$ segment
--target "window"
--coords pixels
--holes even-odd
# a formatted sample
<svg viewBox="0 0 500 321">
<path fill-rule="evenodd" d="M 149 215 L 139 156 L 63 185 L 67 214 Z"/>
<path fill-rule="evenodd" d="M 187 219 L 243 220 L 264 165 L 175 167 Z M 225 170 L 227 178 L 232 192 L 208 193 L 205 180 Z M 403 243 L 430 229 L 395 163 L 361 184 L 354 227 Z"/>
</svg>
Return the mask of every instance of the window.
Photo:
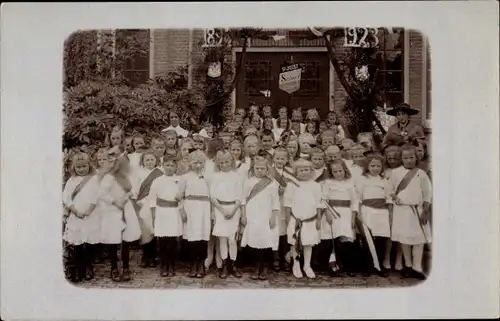
<svg viewBox="0 0 500 321">
<path fill-rule="evenodd" d="M 247 61 L 245 67 L 245 91 L 248 96 L 261 96 L 264 94 L 260 91 L 271 90 L 272 72 L 272 66 L 271 61 Z"/>
<path fill-rule="evenodd" d="M 149 78 L 150 52 L 150 32 L 146 29 L 128 29 L 124 30 L 116 30 L 116 52 L 125 56 L 129 56 L 131 57 L 125 60 L 124 69 L 124 75 L 132 85 L 138 85 L 146 83 Z"/>
<path fill-rule="evenodd" d="M 390 32 L 386 29 L 379 29 L 377 34 L 379 41 L 378 50 L 376 54 L 376 58 L 379 69 L 376 82 L 383 88 L 383 94 L 388 107 L 393 107 L 400 103 L 404 102 L 404 61 L 403 57 L 404 45 L 404 30 L 401 28 L 393 28 Z"/>
<path fill-rule="evenodd" d="M 297 96 L 307 97 L 314 96 L 318 96 L 320 93 L 320 85 L 321 81 L 320 76 L 320 61 L 307 61 L 305 62 L 298 62 L 299 66 L 301 67 L 302 71 L 301 75 L 300 88 L 294 95 Z"/>
</svg>

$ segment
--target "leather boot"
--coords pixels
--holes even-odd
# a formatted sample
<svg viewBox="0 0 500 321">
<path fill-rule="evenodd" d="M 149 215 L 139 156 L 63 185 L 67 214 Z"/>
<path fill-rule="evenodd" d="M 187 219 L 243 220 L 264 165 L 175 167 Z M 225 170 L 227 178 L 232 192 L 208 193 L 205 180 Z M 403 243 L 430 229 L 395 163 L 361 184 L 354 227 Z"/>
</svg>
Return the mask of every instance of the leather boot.
<svg viewBox="0 0 500 321">
<path fill-rule="evenodd" d="M 227 259 L 223 261 L 222 266 L 221 273 L 220 271 L 219 277 L 222 279 L 226 279 L 228 276 L 228 259 Z"/>
</svg>

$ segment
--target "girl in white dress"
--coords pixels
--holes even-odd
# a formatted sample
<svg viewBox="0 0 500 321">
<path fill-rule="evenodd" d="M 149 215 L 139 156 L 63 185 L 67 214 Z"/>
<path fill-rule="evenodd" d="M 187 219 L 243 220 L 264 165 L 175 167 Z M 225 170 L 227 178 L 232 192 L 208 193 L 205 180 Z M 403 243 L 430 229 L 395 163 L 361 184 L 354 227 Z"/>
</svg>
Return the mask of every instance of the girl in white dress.
<svg viewBox="0 0 500 321">
<path fill-rule="evenodd" d="M 179 141 L 177 133 L 174 129 L 170 129 L 166 131 L 165 131 L 163 135 L 165 139 L 166 146 L 166 150 L 165 154 L 172 155 L 177 155 L 177 154 L 179 147 Z"/>
<path fill-rule="evenodd" d="M 203 175 L 203 171 L 206 159 L 206 155 L 202 151 L 196 150 L 189 154 L 189 161 L 190 171 L 181 176 L 180 182 L 179 197 L 182 201 L 180 208 L 181 215 L 186 216 L 187 220 L 183 234 L 184 238 L 188 241 L 190 249 L 192 262 L 189 277 L 194 277 L 203 278 L 205 275 L 205 267 L 203 263 L 206 257 L 207 251 L 207 243 L 210 237 L 211 223 L 211 206 L 209 196 L 209 187 L 208 182 Z"/>
<path fill-rule="evenodd" d="M 230 148 L 229 150 L 235 160 L 235 164 L 236 170 L 238 170 L 244 160 L 243 147 L 243 146 L 242 142 L 238 139 L 234 139 L 230 144 Z"/>
<path fill-rule="evenodd" d="M 392 224 L 392 241 L 401 243 L 404 257 L 406 270 L 404 276 L 415 277 L 419 279 L 425 279 L 426 277 L 423 271 L 422 264 L 424 245 L 431 243 L 431 234 L 429 222 L 432 194 L 431 183 L 429 178 L 425 171 L 416 167 L 416 148 L 412 145 L 404 145 L 401 149 L 402 165 L 392 171 L 389 181 L 394 205 L 390 212 Z"/>
<path fill-rule="evenodd" d="M 154 235 L 159 238 L 160 274 L 162 277 L 175 276 L 175 266 L 177 255 L 178 237 L 182 235 L 183 229 L 183 222 L 186 222 L 186 216 L 181 216 L 179 209 L 179 203 L 177 199 L 179 192 L 179 176 L 175 175 L 177 168 L 177 161 L 175 157 L 170 155 L 165 157 L 163 164 L 164 174 L 156 179 L 152 184 L 149 198 L 150 205 L 149 207 L 153 217 Z"/>
<path fill-rule="evenodd" d="M 159 168 L 161 170 L 163 170 L 161 164 L 163 164 L 163 160 L 166 154 L 166 143 L 163 137 L 159 136 L 152 138 L 151 145 L 151 147 L 155 154 L 158 160 Z"/>
<path fill-rule="evenodd" d="M 355 250 L 354 243 L 356 236 L 354 229 L 356 216 L 358 215 L 359 203 L 356 194 L 354 183 L 350 173 L 344 161 L 340 160 L 334 160 L 330 165 L 331 175 L 332 179 L 327 179 L 323 184 L 322 191 L 324 200 L 333 209 L 334 213 L 331 213 L 329 209 L 324 212 L 324 218 L 321 224 L 322 228 L 321 233 L 321 239 L 334 239 L 334 251 L 336 259 L 340 259 L 341 271 L 347 272 L 348 276 L 353 276 L 355 268 L 354 254 Z M 335 213 L 337 218 L 333 217 Z"/>
<path fill-rule="evenodd" d="M 389 204 L 393 202 L 390 197 L 390 189 L 387 181 L 383 176 L 383 168 L 384 158 L 379 154 L 375 153 L 369 156 L 365 164 L 363 175 L 361 176 L 356 185 L 357 196 L 361 203 L 360 212 L 362 220 L 370 230 L 373 237 L 382 269 L 382 276 L 387 277 L 390 269 L 390 248 L 387 244 L 391 235 L 389 217 Z M 389 247 L 389 252 L 385 250 Z"/>
<path fill-rule="evenodd" d="M 286 214 L 289 219 L 287 234 L 288 234 L 288 243 L 292 246 L 293 268 L 292 266 L 293 275 L 297 278 L 303 277 L 299 261 L 299 256 L 303 255 L 304 263 L 304 271 L 308 278 L 316 278 L 311 266 L 312 249 L 314 245 L 318 244 L 320 237 L 319 231 L 322 208 L 324 208 L 322 201 L 321 188 L 320 184 L 312 180 L 313 169 L 310 161 L 303 159 L 299 159 L 294 164 L 294 173 L 299 181 L 298 185 L 292 184 L 288 184 L 285 190 L 284 197 L 284 203 Z"/>
<path fill-rule="evenodd" d="M 234 264 L 237 258 L 237 246 L 236 235 L 239 229 L 240 217 L 240 207 L 242 200 L 242 182 L 241 178 L 235 171 L 235 163 L 234 159 L 230 153 L 226 151 L 218 151 L 216 158 L 216 171 L 213 175 L 210 181 L 210 195 L 214 210 L 215 223 L 212 234 L 217 237 L 221 256 L 223 262 L 219 277 L 223 279 L 228 277 L 228 272 L 236 277 L 241 277 L 241 274 Z"/>
<path fill-rule="evenodd" d="M 66 183 L 63 193 L 63 202 L 65 210 L 65 220 L 66 222 L 63 237 L 64 240 L 73 247 L 74 255 L 74 263 L 71 268 L 70 275 L 72 282 L 79 282 L 85 279 L 90 281 L 93 277 L 93 258 L 91 250 L 93 244 L 99 243 L 99 214 L 95 211 L 97 200 L 97 195 L 99 183 L 89 163 L 89 159 L 87 155 L 83 153 L 77 153 L 72 158 L 70 169 L 71 176 Z"/>
<path fill-rule="evenodd" d="M 249 175 L 249 171 L 251 166 L 251 161 L 254 156 L 257 155 L 260 149 L 260 139 L 255 135 L 250 135 L 245 138 L 243 145 L 245 157 L 237 172 L 242 176 L 240 177 L 244 180 L 248 179 Z"/>
<path fill-rule="evenodd" d="M 143 136 L 138 134 L 133 137 L 132 142 L 132 146 L 134 150 L 134 152 L 128 155 L 128 157 L 130 164 L 130 168 L 133 172 L 138 170 L 140 166 L 140 160 L 141 154 L 140 150 L 145 146 L 145 140 Z"/>
<path fill-rule="evenodd" d="M 248 246 L 254 250 L 256 260 L 257 260 L 254 271 L 251 277 L 253 279 L 268 280 L 268 269 L 273 257 L 272 248 L 276 242 L 274 229 L 276 225 L 277 218 L 280 207 L 278 185 L 275 181 L 268 177 L 268 168 L 269 164 L 265 157 L 259 156 L 253 156 L 249 177 L 244 184 L 244 207 L 242 207 L 242 216 L 241 223 L 245 227 L 242 238 L 242 247 Z"/>
<path fill-rule="evenodd" d="M 141 236 L 141 230 L 138 215 L 132 203 L 132 184 L 130 180 L 130 168 L 128 159 L 124 156 L 120 156 L 120 150 L 115 147 L 108 151 L 108 157 L 109 165 L 108 170 L 104 170 L 99 173 L 100 185 L 98 196 L 97 209 L 101 215 L 101 243 L 109 245 L 109 253 L 111 264 L 111 277 L 113 281 L 131 281 L 131 276 L 129 265 L 129 251 L 130 243 L 138 240 Z M 121 256 L 123 267 L 122 275 L 118 272 L 117 261 L 117 255 L 118 245 L 121 245 Z"/>
<path fill-rule="evenodd" d="M 140 266 L 144 268 L 151 267 L 156 267 L 157 241 L 154 237 L 153 222 L 152 214 L 147 204 L 150 203 L 148 198 L 152 183 L 159 177 L 163 175 L 163 172 L 157 168 L 159 164 L 158 158 L 153 150 L 147 150 L 142 153 L 140 160 L 140 168 L 136 175 L 138 177 L 136 187 L 134 190 L 134 194 L 132 197 L 134 205 L 139 212 L 140 219 L 143 226 L 143 232 L 141 236 L 142 258 L 141 264 Z"/>
</svg>

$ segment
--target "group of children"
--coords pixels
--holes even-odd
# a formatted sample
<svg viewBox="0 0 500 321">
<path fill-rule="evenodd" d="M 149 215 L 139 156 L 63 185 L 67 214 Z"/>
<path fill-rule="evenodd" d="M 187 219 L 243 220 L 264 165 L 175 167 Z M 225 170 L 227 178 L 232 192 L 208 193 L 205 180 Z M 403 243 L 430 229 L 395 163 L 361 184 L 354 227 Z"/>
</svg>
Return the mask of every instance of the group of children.
<svg viewBox="0 0 500 321">
<path fill-rule="evenodd" d="M 406 277 L 426 278 L 422 266 L 424 245 L 430 243 L 431 185 L 429 175 L 425 141 L 385 146 L 378 152 L 370 136 L 361 134 L 355 141 L 346 137 L 333 112 L 321 126 L 317 110 L 308 111 L 305 124 L 300 110 L 293 111 L 289 120 L 287 107 L 279 109 L 279 117 L 273 120 L 269 106 L 260 109 L 252 106 L 247 117 L 245 109 L 237 109 L 232 120 L 217 134 L 209 124 L 196 134 L 179 135 L 180 127 L 177 123 L 151 139 L 148 145 L 142 134 L 127 138 L 119 127 L 114 128 L 107 140 L 108 145 L 89 156 L 82 150 L 74 152 L 69 165 L 71 176 L 66 183 L 63 193 L 65 219 L 63 239 L 74 251 L 69 277 L 75 282 L 93 279 L 93 264 L 97 249 L 105 244 L 110 265 L 110 278 L 115 281 L 129 281 L 132 277 L 129 266 L 130 248 L 137 240 L 142 246 L 142 267 L 155 267 L 158 256 L 161 277 L 175 276 L 180 249 L 188 254 L 190 262 L 189 277 L 203 278 L 215 259 L 219 278 L 242 277 L 239 256 L 245 248 L 251 252 L 252 280 L 267 280 L 271 269 L 291 271 L 296 278 L 315 278 L 315 271 L 328 271 L 332 277 L 374 272 L 374 259 L 378 260 L 381 275 L 386 277 L 393 266 Z M 377 249 L 371 261 L 360 255 L 367 246 L 360 248 L 360 234 L 366 227 Z M 118 248 L 123 269 L 118 269 Z"/>
</svg>

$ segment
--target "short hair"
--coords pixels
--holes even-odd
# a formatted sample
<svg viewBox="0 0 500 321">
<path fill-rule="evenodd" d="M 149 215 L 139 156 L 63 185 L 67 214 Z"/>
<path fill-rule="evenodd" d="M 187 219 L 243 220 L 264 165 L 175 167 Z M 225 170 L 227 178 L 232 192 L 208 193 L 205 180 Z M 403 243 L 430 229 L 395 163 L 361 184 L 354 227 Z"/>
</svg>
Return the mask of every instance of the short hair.
<svg viewBox="0 0 500 321">
<path fill-rule="evenodd" d="M 260 147 L 260 140 L 258 136 L 256 135 L 250 135 L 246 137 L 245 138 L 243 144 L 243 145 L 245 149 L 251 140 L 255 140 Z"/>
<path fill-rule="evenodd" d="M 70 159 L 69 172 L 71 176 L 76 176 L 75 165 L 78 163 L 84 163 L 88 165 L 89 166 L 89 170 L 87 174 L 86 175 L 92 174 L 94 173 L 94 169 L 91 165 L 89 156 L 86 153 L 82 152 L 77 152 L 72 155 Z"/>
<path fill-rule="evenodd" d="M 403 152 L 408 151 L 412 151 L 415 155 L 416 157 L 416 146 L 415 146 L 411 144 L 403 144 L 405 145 L 401 146 L 401 157 L 403 153 Z"/>
<path fill-rule="evenodd" d="M 341 165 L 344 170 L 345 174 L 345 179 L 349 179 L 353 176 L 352 175 L 345 162 L 341 159 L 338 159 L 331 161 L 328 167 L 328 173 L 332 178 L 334 177 L 333 174 L 332 167 L 335 165 Z"/>
<path fill-rule="evenodd" d="M 243 145 L 242 141 L 238 138 L 234 138 L 230 143 L 230 149 L 233 147 L 231 146 L 237 144 L 239 145 L 241 150 L 241 154 L 238 160 L 240 161 L 244 160 L 245 156 L 243 150 Z"/>
<path fill-rule="evenodd" d="M 169 155 L 171 154 L 164 156 L 163 160 L 163 164 L 164 164 L 168 162 L 172 162 L 177 166 L 179 160 L 178 159 L 176 155 Z"/>
<path fill-rule="evenodd" d="M 178 136 L 177 132 L 173 129 L 168 129 L 170 130 L 166 130 L 164 133 L 164 135 L 165 137 L 170 136 L 176 136 L 174 137 L 178 138 Z"/>
<path fill-rule="evenodd" d="M 274 139 L 274 133 L 270 130 L 263 130 L 261 134 L 261 139 L 265 136 L 271 136 L 273 141 L 274 141 L 275 137 Z"/>
<path fill-rule="evenodd" d="M 250 167 L 248 171 L 248 177 L 251 177 L 255 176 L 254 167 L 256 163 L 260 163 L 263 162 L 264 164 L 265 162 L 267 174 L 269 171 L 270 165 L 268 159 L 267 161 L 266 157 L 257 155 L 257 156 L 252 157 L 250 164 Z"/>
<path fill-rule="evenodd" d="M 236 162 L 234 158 L 230 152 L 225 150 L 220 150 L 216 153 L 215 160 L 215 168 L 218 173 L 221 169 L 220 168 L 220 163 L 221 159 L 225 157 L 229 157 L 231 161 L 231 169 L 235 169 L 236 166 Z"/>
<path fill-rule="evenodd" d="M 133 148 L 134 144 L 137 139 L 142 139 L 145 144 L 145 139 L 143 135 L 141 134 L 135 134 L 132 139 L 131 144 L 132 142 L 132 146 Z M 134 149 L 135 151 L 135 148 Z"/>
<path fill-rule="evenodd" d="M 321 154 L 324 158 L 325 156 L 325 151 L 318 147 L 315 147 L 311 149 L 310 153 L 309 153 L 312 158 L 313 153 L 314 154 Z"/>
<path fill-rule="evenodd" d="M 164 138 L 162 136 L 156 135 L 158 136 L 154 136 L 151 140 L 151 146 L 156 145 L 154 144 L 155 142 L 159 142 L 163 143 L 166 147 L 166 142 Z"/>
<path fill-rule="evenodd" d="M 380 175 L 383 176 L 384 172 L 384 168 L 385 158 L 381 155 L 377 153 L 376 153 L 368 155 L 367 157 L 367 161 L 365 162 L 364 163 L 362 176 L 367 176 L 369 172 L 369 167 L 370 163 L 374 160 L 376 160 L 380 161 L 381 165 L 381 171 Z"/>
<path fill-rule="evenodd" d="M 312 162 L 303 158 L 299 158 L 298 160 L 293 163 L 293 166 L 292 164 L 294 174 L 297 175 L 297 170 L 300 168 L 305 167 L 309 167 L 312 172 L 314 168 L 313 167 Z"/>
<path fill-rule="evenodd" d="M 147 155 L 151 155 L 154 156 L 155 160 L 155 166 L 158 166 L 159 164 L 159 159 L 156 155 L 153 150 L 149 149 L 148 149 L 144 151 L 143 151 L 140 157 L 140 163 L 139 161 L 140 166 L 144 167 L 144 159 Z"/>
<path fill-rule="evenodd" d="M 289 154 L 287 149 L 286 148 L 282 146 L 279 146 L 274 150 L 273 157 L 278 153 L 282 152 L 287 154 L 286 158 L 287 157 L 288 158 L 289 157 L 288 153 Z"/>
</svg>

